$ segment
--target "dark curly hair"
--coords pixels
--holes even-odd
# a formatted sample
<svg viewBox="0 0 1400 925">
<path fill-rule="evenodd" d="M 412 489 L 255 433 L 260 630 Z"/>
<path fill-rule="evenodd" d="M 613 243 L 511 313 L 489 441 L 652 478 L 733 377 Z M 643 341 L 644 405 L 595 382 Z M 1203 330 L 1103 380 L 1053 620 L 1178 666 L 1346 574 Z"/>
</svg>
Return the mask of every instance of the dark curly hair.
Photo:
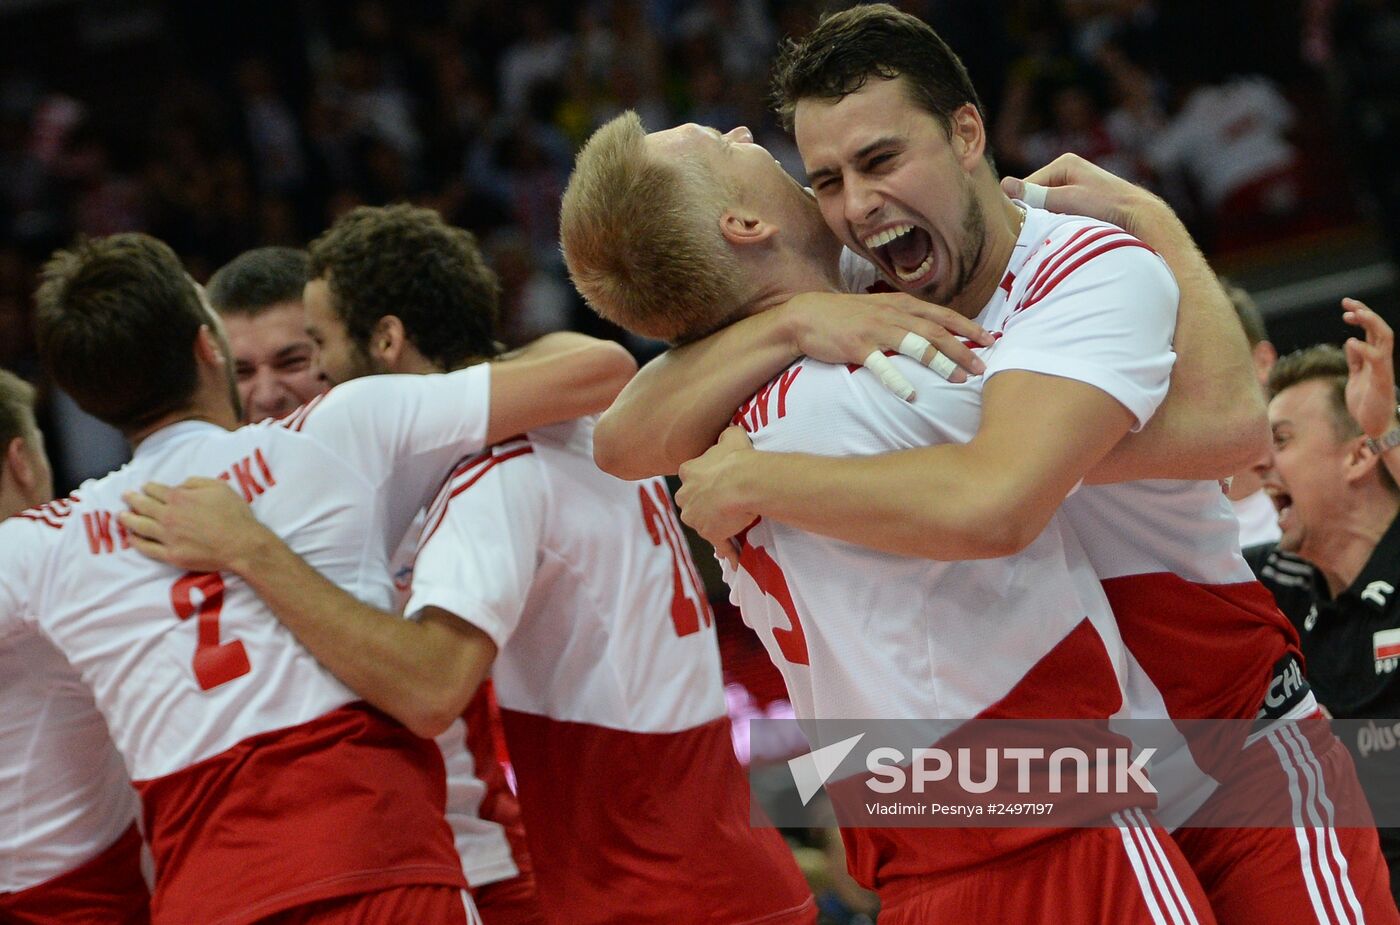
<svg viewBox="0 0 1400 925">
<path fill-rule="evenodd" d="M 345 323 L 350 338 L 364 350 L 379 319 L 392 314 L 400 319 L 410 342 L 426 358 L 446 369 L 453 369 L 474 358 L 494 357 L 498 351 L 494 338 L 500 288 L 497 277 L 486 264 L 471 233 L 447 224 L 436 211 L 406 204 L 383 207 L 360 206 L 347 213 L 309 245 L 311 279 L 326 278 L 335 309 Z"/>
<path fill-rule="evenodd" d="M 859 6 L 823 16 L 814 30 L 800 40 L 785 39 L 771 75 L 771 102 L 786 129 L 792 131 L 795 108 L 800 100 L 809 98 L 836 101 L 860 90 L 871 79 L 904 78 L 914 103 L 935 116 L 947 128 L 956 109 L 970 102 L 986 120 L 985 111 L 962 62 L 932 28 L 923 21 L 886 3 Z"/>
</svg>

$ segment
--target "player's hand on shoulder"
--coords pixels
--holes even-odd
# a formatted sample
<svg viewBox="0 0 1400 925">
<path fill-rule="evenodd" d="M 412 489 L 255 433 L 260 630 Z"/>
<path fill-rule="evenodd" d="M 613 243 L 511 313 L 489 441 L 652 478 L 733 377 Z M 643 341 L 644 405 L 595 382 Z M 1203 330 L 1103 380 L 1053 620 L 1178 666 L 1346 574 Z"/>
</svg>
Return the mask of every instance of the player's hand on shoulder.
<svg viewBox="0 0 1400 925">
<path fill-rule="evenodd" d="M 175 487 L 153 482 L 145 484 L 140 492 L 125 492 L 123 497 L 130 509 L 118 515 L 121 523 L 131 536 L 133 546 L 145 556 L 191 571 L 237 571 L 237 562 L 267 530 L 256 519 L 247 503 L 224 480 L 194 477 Z"/>
<path fill-rule="evenodd" d="M 747 434 L 740 427 L 732 426 L 724 431 L 715 445 L 703 455 L 683 464 L 678 472 L 682 485 L 675 497 L 683 521 L 715 548 L 716 554 L 738 568 L 738 549 L 733 538 L 753 522 L 756 515 L 746 509 L 738 491 L 736 480 L 744 455 L 755 452 Z"/>
<path fill-rule="evenodd" d="M 1075 154 L 1064 154 L 1023 179 L 1006 177 L 1001 180 L 1002 190 L 1009 196 L 1056 213 L 1083 215 L 1112 223 L 1141 238 L 1142 223 L 1151 222 L 1153 214 L 1171 210 L 1161 199 L 1145 189 L 1127 181 Z M 1027 184 L 1043 187 L 1043 191 L 1025 188 Z"/>
<path fill-rule="evenodd" d="M 803 355 L 825 362 L 860 364 L 872 368 L 891 392 L 906 400 L 914 399 L 913 385 L 888 362 L 884 351 L 896 351 L 924 364 L 955 383 L 985 371 L 985 367 L 965 340 L 988 347 L 993 339 L 980 325 L 952 310 L 902 293 L 850 294 L 827 292 L 808 292 L 793 297 L 784 307 L 791 320 L 795 349 Z"/>
</svg>

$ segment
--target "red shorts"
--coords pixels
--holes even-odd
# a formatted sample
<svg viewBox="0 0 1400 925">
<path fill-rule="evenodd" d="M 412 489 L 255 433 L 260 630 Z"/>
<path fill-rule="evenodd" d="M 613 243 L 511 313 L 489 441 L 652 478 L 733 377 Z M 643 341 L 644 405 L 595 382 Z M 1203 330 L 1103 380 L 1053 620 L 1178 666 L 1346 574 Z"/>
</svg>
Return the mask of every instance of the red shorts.
<svg viewBox="0 0 1400 925">
<path fill-rule="evenodd" d="M 1205 890 L 1221 925 L 1243 925 L 1258 922 L 1287 922 L 1291 925 L 1400 925 L 1387 869 L 1374 827 L 1356 827 L 1357 808 L 1366 806 L 1351 756 L 1323 720 L 1316 718 L 1280 726 L 1250 745 L 1225 782 L 1187 823 L 1216 822 L 1246 805 L 1274 824 L 1257 828 L 1182 827 L 1173 834 Z M 1304 826 L 1295 828 L 1277 824 L 1277 817 L 1295 813 Z M 1277 794 L 1283 806 L 1268 806 L 1250 794 Z M 1353 827 L 1326 825 L 1340 813 Z"/>
<path fill-rule="evenodd" d="M 260 920 L 258 925 L 405 925 L 410 922 L 436 925 L 482 925 L 469 894 L 459 888 L 439 885 L 409 885 L 362 894 L 339 897 L 312 903 L 278 913 Z"/>
<path fill-rule="evenodd" d="M 1122 813 L 1129 823 L 1123 827 L 1069 829 L 1040 846 L 966 872 L 898 884 L 881 892 L 880 925 L 927 925 L 946 922 L 961 925 L 1067 925 L 1214 925 L 1215 921 L 1200 886 L 1176 845 L 1160 826 L 1146 824 L 1149 818 L 1138 809 Z"/>
<path fill-rule="evenodd" d="M 484 925 L 548 925 L 537 894 L 533 871 L 526 870 L 514 877 L 473 888 L 470 891 Z"/>
<path fill-rule="evenodd" d="M 150 921 L 148 888 L 141 871 L 141 840 L 134 823 L 121 837 L 103 852 L 74 870 L 19 892 L 0 895 L 0 923 L 7 925 L 145 925 Z"/>
</svg>

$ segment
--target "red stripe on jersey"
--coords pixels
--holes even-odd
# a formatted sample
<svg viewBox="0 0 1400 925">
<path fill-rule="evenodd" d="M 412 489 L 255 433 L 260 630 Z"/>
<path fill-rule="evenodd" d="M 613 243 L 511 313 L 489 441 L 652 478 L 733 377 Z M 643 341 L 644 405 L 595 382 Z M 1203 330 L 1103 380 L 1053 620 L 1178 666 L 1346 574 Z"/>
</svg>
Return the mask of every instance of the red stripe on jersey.
<svg viewBox="0 0 1400 925">
<path fill-rule="evenodd" d="M 152 921 L 228 925 L 248 925 L 286 909 L 332 898 L 414 884 L 466 887 L 459 860 L 443 812 L 446 796 L 444 768 L 437 746 L 363 703 L 339 708 L 307 723 L 250 737 L 222 753 L 164 777 L 135 783 L 142 799 L 145 828 L 159 874 L 152 902 Z"/>
<path fill-rule="evenodd" d="M 504 709 L 500 710 L 519 786 L 519 794 L 542 906 L 570 925 L 613 925 L 617 923 L 758 923 L 774 925 L 813 921 L 812 897 L 791 853 L 776 830 L 762 823 L 751 823 L 748 784 L 733 751 L 730 721 L 723 715 L 694 728 L 670 733 L 638 733 Z"/>
<path fill-rule="evenodd" d="M 998 287 L 1009 295 L 1010 295 L 1016 277 L 1014 274 L 1008 271 Z"/>
<path fill-rule="evenodd" d="M 1035 271 L 1027 288 L 1027 292 L 1033 291 L 1048 274 L 1053 271 L 1058 261 L 1063 258 L 1068 256 L 1080 246 L 1080 240 L 1086 235 L 1093 234 L 1099 237 L 1117 232 L 1118 230 L 1092 226 L 1083 228 L 1076 232 L 1062 245 L 1043 259 Z"/>
<path fill-rule="evenodd" d="M 1085 252 L 1092 246 L 1108 239 L 1129 238 L 1127 233 L 1115 228 L 1094 229 L 1080 240 L 1075 241 L 1084 230 L 1071 239 L 1072 244 L 1066 244 L 1041 263 L 1022 297 L 1023 301 L 1028 298 L 1037 298 L 1044 289 L 1048 280 L 1067 263 Z"/>
<path fill-rule="evenodd" d="M 1378 660 L 1400 656 L 1400 644 L 1391 644 L 1383 646 L 1376 646 L 1374 650 L 1374 658 Z"/>
<path fill-rule="evenodd" d="M 14 515 L 14 516 L 26 519 L 43 524 L 52 528 L 61 530 L 64 527 L 62 523 L 51 520 L 43 514 L 37 511 L 23 511 Z"/>
<path fill-rule="evenodd" d="M 315 397 L 305 404 L 282 418 L 273 423 L 295 432 L 299 432 L 312 411 L 317 407 L 329 392 L 329 391 Z"/>
<path fill-rule="evenodd" d="M 441 506 L 435 505 L 437 517 L 425 527 L 417 548 L 421 550 L 440 526 L 452 499 L 456 497 L 472 487 L 489 471 L 502 463 L 524 455 L 533 454 L 533 446 L 527 443 L 504 452 L 499 452 L 499 448 L 494 448 L 493 456 L 474 467 L 464 481 L 459 479 L 445 489 L 440 496 L 443 500 Z"/>
<path fill-rule="evenodd" d="M 1053 278 L 1043 284 L 1037 291 L 1018 306 L 1017 311 L 1029 308 L 1045 297 L 1066 278 L 1087 262 L 1105 253 L 1124 247 L 1135 247 L 1142 248 L 1151 252 L 1151 248 L 1136 239 L 1126 238 L 1098 245 L 1093 249 L 1080 254 Z"/>
</svg>

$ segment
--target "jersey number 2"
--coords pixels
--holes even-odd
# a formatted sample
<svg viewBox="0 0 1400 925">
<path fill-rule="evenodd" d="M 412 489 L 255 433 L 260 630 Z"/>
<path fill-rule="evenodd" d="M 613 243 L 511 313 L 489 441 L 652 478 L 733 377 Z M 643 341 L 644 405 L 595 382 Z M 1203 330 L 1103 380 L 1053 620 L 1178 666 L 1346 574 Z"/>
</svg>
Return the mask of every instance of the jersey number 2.
<svg viewBox="0 0 1400 925">
<path fill-rule="evenodd" d="M 699 632 L 702 623 L 708 627 L 713 619 L 699 579 L 688 557 L 681 529 L 675 518 L 667 492 L 661 483 L 653 481 L 639 485 L 639 492 L 644 522 L 653 544 L 657 546 L 666 545 L 671 553 L 673 581 L 671 616 L 677 636 L 684 636 Z"/>
<path fill-rule="evenodd" d="M 239 639 L 221 643 L 219 622 L 224 596 L 224 582 L 219 572 L 187 572 L 174 583 L 171 592 L 172 605 L 178 618 L 183 621 L 197 615 L 197 645 L 193 660 L 193 671 L 201 689 L 206 691 L 249 673 L 251 668 L 244 645 Z"/>
</svg>

